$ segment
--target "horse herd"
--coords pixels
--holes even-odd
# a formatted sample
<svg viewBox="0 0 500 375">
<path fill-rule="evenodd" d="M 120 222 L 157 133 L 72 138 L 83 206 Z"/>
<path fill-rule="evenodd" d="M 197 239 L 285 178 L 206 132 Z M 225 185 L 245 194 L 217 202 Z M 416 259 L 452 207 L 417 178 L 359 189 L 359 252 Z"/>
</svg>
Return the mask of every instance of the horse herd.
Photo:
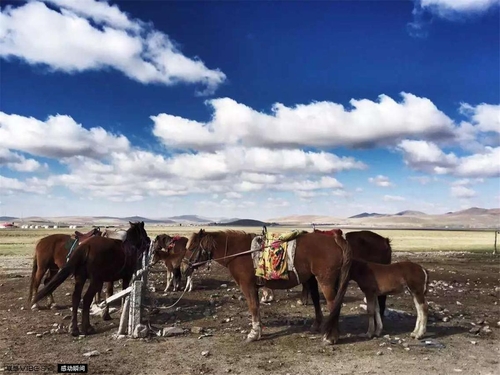
<svg viewBox="0 0 500 375">
<path fill-rule="evenodd" d="M 270 279 L 256 278 L 251 247 L 256 234 L 230 230 L 222 231 L 206 231 L 202 229 L 194 233 L 188 238 L 163 234 L 156 237 L 152 245 L 144 227 L 144 222 L 131 222 L 129 228 L 117 237 L 106 230 L 103 235 L 98 227 L 86 234 L 76 233 L 75 249 L 67 250 L 71 235 L 56 234 L 45 237 L 38 242 L 33 262 L 29 300 L 33 308 L 37 308 L 40 300 L 49 296 L 49 307 L 54 305 L 53 291 L 71 275 L 76 279 L 72 297 L 72 318 L 69 330 L 73 336 L 96 332 L 90 324 L 89 310 L 94 297 L 99 300 L 103 284 L 107 283 L 106 293 L 108 297 L 113 293 L 113 282 L 122 279 L 122 288 L 127 288 L 137 267 L 138 261 L 147 249 L 152 249 L 152 265 L 162 260 L 167 268 L 166 293 L 172 285 L 174 291 L 179 290 L 182 274 L 187 277 L 186 290 L 191 292 L 193 271 L 199 267 L 214 261 L 227 268 L 245 297 L 252 320 L 252 327 L 247 337 L 247 341 L 259 340 L 262 332 L 259 306 L 258 289 L 263 288 L 263 300 L 273 300 L 273 289 L 290 289 L 302 283 L 301 303 L 306 305 L 311 296 L 316 316 L 311 330 L 322 332 L 324 343 L 335 344 L 339 337 L 338 322 L 343 299 L 350 280 L 354 280 L 365 295 L 367 303 L 368 327 L 367 337 L 380 336 L 382 328 L 387 295 L 407 291 L 412 295 L 417 312 L 417 321 L 411 336 L 418 339 L 425 335 L 427 322 L 427 305 L 425 298 L 429 282 L 428 271 L 416 263 L 410 262 L 391 263 L 392 250 L 389 239 L 370 231 L 355 231 L 344 234 L 339 228 L 328 231 L 315 230 L 301 234 L 296 238 L 294 266 L 296 271 L 289 273 L 287 279 Z M 83 297 L 81 332 L 77 323 L 77 313 L 86 279 L 91 282 Z M 326 300 L 329 314 L 324 321 L 320 303 L 320 288 Z M 38 291 L 41 280 L 48 270 L 43 289 Z M 103 312 L 103 319 L 110 319 L 107 306 Z"/>
</svg>

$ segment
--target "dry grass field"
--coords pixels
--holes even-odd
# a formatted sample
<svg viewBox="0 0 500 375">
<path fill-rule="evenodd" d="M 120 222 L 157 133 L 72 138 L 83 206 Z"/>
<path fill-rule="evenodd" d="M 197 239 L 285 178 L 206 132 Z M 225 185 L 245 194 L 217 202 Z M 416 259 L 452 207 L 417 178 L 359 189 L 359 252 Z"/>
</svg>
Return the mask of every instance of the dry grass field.
<svg viewBox="0 0 500 375">
<path fill-rule="evenodd" d="M 494 241 L 494 231 L 460 231 L 406 230 L 390 229 L 378 230 L 374 229 L 373 231 L 385 237 L 390 237 L 393 251 L 475 251 L 484 252 L 493 251 Z M 0 255 L 32 255 L 37 241 L 47 235 L 55 233 L 74 233 L 74 229 L 8 229 L 0 230 Z M 187 236 L 203 227 L 188 226 L 184 227 L 176 226 L 145 226 L 150 238 L 163 233 Z M 258 227 L 226 227 L 204 226 L 205 230 L 223 230 L 232 229 L 258 233 L 262 230 Z M 286 232 L 295 229 L 311 230 L 311 227 L 269 227 L 270 231 Z M 82 232 L 86 232 L 92 228 L 78 228 Z M 346 233 L 356 229 L 345 229 Z"/>
</svg>

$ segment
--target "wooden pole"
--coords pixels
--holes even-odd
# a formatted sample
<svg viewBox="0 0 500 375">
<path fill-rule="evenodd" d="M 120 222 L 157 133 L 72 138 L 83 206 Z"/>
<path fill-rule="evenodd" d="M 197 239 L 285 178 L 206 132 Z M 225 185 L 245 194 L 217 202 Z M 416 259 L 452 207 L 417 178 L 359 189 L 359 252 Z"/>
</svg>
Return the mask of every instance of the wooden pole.
<svg viewBox="0 0 500 375">
<path fill-rule="evenodd" d="M 498 234 L 500 231 L 496 230 L 495 231 L 495 236 L 494 245 L 494 249 L 493 254 L 496 255 L 497 253 L 497 238 Z"/>
</svg>

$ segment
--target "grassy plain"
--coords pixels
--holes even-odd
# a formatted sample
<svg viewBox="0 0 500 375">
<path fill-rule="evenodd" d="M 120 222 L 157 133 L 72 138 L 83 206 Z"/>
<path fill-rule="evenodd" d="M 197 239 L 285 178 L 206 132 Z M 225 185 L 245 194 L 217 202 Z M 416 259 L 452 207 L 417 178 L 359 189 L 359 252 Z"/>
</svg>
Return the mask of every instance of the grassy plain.
<svg viewBox="0 0 500 375">
<path fill-rule="evenodd" d="M 374 232 L 391 239 L 393 251 L 463 251 L 488 252 L 493 251 L 495 235 L 493 231 L 459 231 L 433 230 L 373 229 Z M 36 243 L 45 236 L 55 233 L 74 233 L 73 229 L 0 229 L 0 256 L 11 255 L 25 256 L 33 254 Z M 183 235 L 188 236 L 195 231 L 198 231 L 201 227 L 180 226 L 145 226 L 150 238 L 162 233 Z M 202 227 L 206 230 L 221 230 L 234 229 L 257 233 L 262 229 L 258 227 L 217 227 Z M 302 229 L 310 231 L 311 227 L 269 227 L 270 231 L 286 232 L 295 229 Z M 78 228 L 82 232 L 87 232 L 90 228 Z M 346 233 L 357 229 L 343 229 Z"/>
</svg>

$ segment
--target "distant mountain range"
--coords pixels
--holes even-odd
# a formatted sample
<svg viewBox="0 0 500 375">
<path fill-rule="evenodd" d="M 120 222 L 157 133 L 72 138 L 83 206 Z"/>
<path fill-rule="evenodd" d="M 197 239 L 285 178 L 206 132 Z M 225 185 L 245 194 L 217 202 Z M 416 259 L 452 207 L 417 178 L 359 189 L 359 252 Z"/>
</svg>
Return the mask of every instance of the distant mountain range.
<svg viewBox="0 0 500 375">
<path fill-rule="evenodd" d="M 409 210 L 398 212 L 394 214 L 372 213 L 364 212 L 344 219 L 335 217 L 307 215 L 297 216 L 289 216 L 270 219 L 268 221 L 276 222 L 282 225 L 293 226 L 308 226 L 313 224 L 320 225 L 334 225 L 348 227 L 355 227 L 420 228 L 500 228 L 500 209 L 488 209 L 473 207 L 468 209 L 454 212 L 450 212 L 443 214 L 433 215 L 418 211 Z"/>
<path fill-rule="evenodd" d="M 124 217 L 102 216 L 30 217 L 21 218 L 9 216 L 0 216 L 0 224 L 5 222 L 18 224 L 57 225 L 84 225 L 116 226 L 127 225 L 129 221 L 143 221 L 150 225 L 191 225 L 195 226 L 206 225 L 243 226 L 281 225 L 286 226 L 309 226 L 313 223 L 317 225 L 335 225 L 347 227 L 366 227 L 443 228 L 500 228 L 500 209 L 488 209 L 473 207 L 465 210 L 436 215 L 427 214 L 423 212 L 407 210 L 393 214 L 371 213 L 364 212 L 347 218 L 341 218 L 322 215 L 295 215 L 270 219 L 265 221 L 251 219 L 231 218 L 209 218 L 196 215 L 184 215 L 155 219 L 138 216 Z"/>
</svg>

